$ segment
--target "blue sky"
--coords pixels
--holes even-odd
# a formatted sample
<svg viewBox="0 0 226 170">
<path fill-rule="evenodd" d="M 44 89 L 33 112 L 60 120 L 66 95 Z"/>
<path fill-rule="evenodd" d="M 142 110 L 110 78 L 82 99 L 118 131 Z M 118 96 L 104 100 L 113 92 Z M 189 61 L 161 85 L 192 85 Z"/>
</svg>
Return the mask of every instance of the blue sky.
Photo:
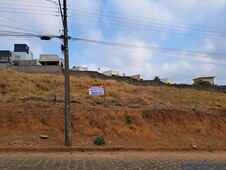
<svg viewBox="0 0 226 170">
<path fill-rule="evenodd" d="M 226 21 L 224 16 L 226 15 L 226 0 L 164 0 L 160 1 L 154 0 L 68 0 L 69 16 L 68 20 L 70 36 L 96 40 L 139 45 L 144 46 L 148 46 L 160 49 L 167 48 L 174 49 L 178 49 L 178 53 L 171 53 L 167 52 L 161 53 L 155 51 L 135 48 L 122 48 L 89 43 L 80 41 L 70 41 L 70 66 L 78 65 L 89 67 L 87 69 L 97 71 L 99 67 L 101 72 L 110 69 L 117 70 L 122 74 L 130 75 L 139 74 L 145 75 L 146 79 L 153 79 L 156 75 L 162 78 L 171 78 L 174 83 L 192 83 L 192 79 L 203 75 L 216 76 L 215 82 L 218 84 L 226 84 L 225 67 L 226 69 L 226 55 L 213 55 L 212 53 L 226 54 Z M 29 32 L 24 30 L 18 30 L 18 28 L 26 29 L 33 33 L 40 34 L 47 34 L 60 35 L 62 31 L 61 19 L 57 10 L 56 3 L 44 0 L 1 0 L 0 5 L 0 22 L 1 20 L 0 30 Z M 44 53 L 57 54 L 62 57 L 64 57 L 60 50 L 60 45 L 62 41 L 58 39 L 53 39 L 49 41 L 42 41 L 37 38 L 0 37 L 0 48 L 3 50 L 7 49 L 13 50 L 13 43 L 25 43 L 29 45 L 34 54 L 35 58 Z M 201 51 L 205 53 L 195 54 L 190 51 Z M 16 28 L 10 28 L 9 26 L 18 27 Z"/>
</svg>

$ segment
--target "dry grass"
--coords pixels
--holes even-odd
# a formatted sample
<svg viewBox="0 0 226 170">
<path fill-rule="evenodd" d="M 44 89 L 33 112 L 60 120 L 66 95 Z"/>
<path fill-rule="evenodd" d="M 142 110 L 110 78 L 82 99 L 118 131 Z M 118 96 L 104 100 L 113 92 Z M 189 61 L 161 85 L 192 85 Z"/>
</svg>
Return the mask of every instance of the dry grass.
<svg viewBox="0 0 226 170">
<path fill-rule="evenodd" d="M 182 148 L 190 147 L 191 141 L 195 141 L 200 147 L 225 147 L 225 133 L 226 125 L 225 105 L 226 94 L 214 93 L 215 105 L 213 105 L 211 92 L 187 89 L 181 89 L 183 110 L 180 110 L 180 102 L 179 89 L 168 87 L 140 87 L 110 80 L 103 80 L 86 77 L 71 77 L 71 97 L 72 135 L 75 146 L 93 146 L 93 138 L 99 136 L 104 136 L 108 141 L 106 147 L 148 147 L 152 148 L 177 147 Z M 11 70 L 2 69 L 0 72 L 1 77 L 0 82 L 0 133 L 2 134 L 1 147 L 29 147 L 31 143 L 33 147 L 58 147 L 64 145 L 64 87 L 64 75 L 32 74 L 19 73 Z M 106 85 L 106 105 L 109 107 L 103 107 L 104 97 L 92 97 L 88 95 L 88 87 L 95 84 L 101 84 Z M 57 83 L 57 104 L 53 103 L 54 93 L 53 95 L 54 79 Z M 46 134 L 50 137 L 48 141 L 40 141 L 39 134 Z M 155 102 L 156 103 L 157 113 L 153 110 Z M 127 121 L 128 116 L 131 121 Z"/>
<path fill-rule="evenodd" d="M 109 106 L 118 106 L 138 108 L 143 107 L 152 107 L 156 106 L 156 108 L 175 108 L 179 109 L 181 106 L 179 89 L 170 87 L 151 87 L 153 86 L 145 87 L 140 87 L 131 85 L 124 83 L 111 80 L 103 80 L 86 77 L 71 77 L 71 101 L 75 103 L 93 105 L 103 105 L 104 100 L 103 97 L 92 97 L 88 95 L 88 86 L 96 84 L 101 84 L 106 86 L 106 104 Z M 63 102 L 64 98 L 64 79 L 63 75 L 35 74 L 28 74 L 16 72 L 11 70 L 1 69 L 0 90 L 0 102 L 6 103 L 9 102 L 20 102 L 40 100 L 49 101 L 53 100 L 54 92 L 54 80 L 56 80 L 56 88 L 57 101 Z M 224 101 L 226 100 L 226 95 L 221 93 L 214 93 L 214 105 L 213 102 L 212 92 L 189 89 L 181 89 L 182 107 L 184 109 L 200 110 L 215 107 L 221 107 L 225 108 L 226 104 Z"/>
</svg>

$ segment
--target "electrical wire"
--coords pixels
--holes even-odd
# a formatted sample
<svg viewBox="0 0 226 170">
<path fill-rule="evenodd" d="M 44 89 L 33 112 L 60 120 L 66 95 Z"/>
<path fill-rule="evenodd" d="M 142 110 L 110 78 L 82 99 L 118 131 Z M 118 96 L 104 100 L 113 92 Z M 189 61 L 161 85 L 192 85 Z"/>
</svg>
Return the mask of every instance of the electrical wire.
<svg viewBox="0 0 226 170">
<path fill-rule="evenodd" d="M 184 57 L 182 56 L 184 55 L 180 54 L 175 55 L 175 53 L 166 52 L 160 51 L 151 51 L 158 54 L 165 54 L 169 55 L 167 56 L 168 58 L 170 54 L 171 58 L 172 57 L 181 59 L 189 61 L 193 61 L 203 63 L 214 65 L 222 66 L 226 66 L 226 64 L 221 63 L 217 63 L 213 62 L 205 61 L 197 59 Z M 131 50 L 135 51 L 137 52 L 137 50 L 133 48 L 134 49 L 128 49 Z M 161 55 L 158 56 L 161 57 Z M 141 51 L 138 51 L 138 53 L 139 52 Z M 117 46 L 116 48 L 118 48 Z M 180 56 L 177 56 L 178 55 Z"/>
<path fill-rule="evenodd" d="M 38 32 L 26 29 L 20 28 L 21 27 L 16 27 L 8 25 L 0 24 L 0 27 L 2 27 L 14 29 L 18 30 L 27 31 L 31 33 L 40 33 Z M 1 21 L 1 20 L 0 19 L 0 21 Z"/>
<path fill-rule="evenodd" d="M 25 29 L 31 28 L 37 30 L 35 32 L 48 35 L 48 33 L 47 33 L 41 29 L 39 28 L 37 28 L 26 23 L 26 24 L 21 22 L 20 20 L 20 22 L 11 18 L 7 17 L 0 16 L 0 18 L 7 20 L 2 22 L 12 24 L 8 21 L 11 21 L 13 25 L 17 24 L 20 28 L 21 26 Z"/>
<path fill-rule="evenodd" d="M 8 9 L 9 8 L 8 6 L 13 6 L 22 7 L 37 8 L 42 8 L 51 9 L 55 9 L 51 6 L 37 5 L 31 5 L 14 3 L 13 4 L 11 3 L 4 3 L 0 2 L 1 7 L 5 6 L 7 6 Z M 5 7 L 3 7 L 5 8 L 7 8 Z M 10 7 L 11 8 L 13 7 Z"/>
<path fill-rule="evenodd" d="M 196 24 L 192 24 L 184 23 L 176 21 L 169 21 L 152 18 L 148 17 L 144 17 L 133 15 L 129 15 L 127 14 L 114 11 L 115 12 L 111 13 L 104 11 L 104 13 L 101 9 L 101 11 L 96 11 L 96 9 L 86 8 L 85 8 L 81 6 L 75 5 L 77 6 L 71 5 L 69 5 L 69 9 L 67 10 L 76 11 L 81 11 L 85 13 L 89 13 L 90 11 L 95 14 L 102 15 L 106 15 L 112 18 L 114 17 L 118 18 L 119 16 L 121 19 L 122 15 L 124 19 L 127 20 L 133 20 L 135 19 L 139 21 L 140 22 L 144 21 L 145 22 L 150 22 L 159 24 L 164 24 L 168 23 L 167 25 L 172 27 L 179 26 L 183 27 L 185 26 L 187 27 L 205 30 L 207 29 L 210 30 L 220 30 L 225 32 L 225 30 L 226 28 L 220 28 L 201 25 Z M 72 7 L 74 8 L 71 8 Z"/>
<path fill-rule="evenodd" d="M 111 51 L 111 52 L 105 49 L 97 47 L 98 46 L 91 46 L 95 49 L 103 53 L 103 52 L 109 56 L 109 55 L 114 57 L 121 58 L 126 59 L 124 60 L 130 61 L 134 63 L 136 63 L 143 66 L 145 64 L 138 61 L 136 61 L 128 57 L 127 57 L 120 55 L 121 56 L 117 55 Z M 172 71 L 167 71 L 163 69 L 162 69 L 159 67 L 152 65 L 152 67 L 153 67 L 157 70 L 161 70 L 161 71 L 166 73 L 170 75 L 174 75 L 176 76 L 189 78 L 191 78 L 183 74 L 171 72 Z"/>
<path fill-rule="evenodd" d="M 165 33 L 176 34 L 184 36 L 203 37 L 213 39 L 224 40 L 226 39 L 226 35 L 222 35 L 215 33 L 216 34 L 211 33 L 199 32 L 190 31 L 168 28 L 161 27 L 155 26 L 151 27 L 153 26 L 144 25 L 137 23 L 133 23 L 121 21 L 111 21 L 107 19 L 99 19 L 95 17 L 91 16 L 83 15 L 80 14 L 75 16 L 69 15 L 69 17 L 78 19 L 82 20 L 97 21 L 101 23 L 123 27 L 129 28 L 130 29 L 134 29 L 150 31 L 161 32 Z"/>
<path fill-rule="evenodd" d="M 117 47 L 133 49 L 141 49 L 157 51 L 168 52 L 178 52 L 182 53 L 183 52 L 184 54 L 188 53 L 188 54 L 193 56 L 208 55 L 219 56 L 226 57 L 226 54 L 222 53 L 215 53 L 199 51 L 191 51 L 179 49 L 165 48 L 161 48 L 149 46 L 140 45 L 132 44 L 120 43 L 105 41 L 94 40 L 88 39 L 71 37 L 72 40 L 77 41 L 82 41 L 90 43 L 99 44 L 110 46 Z"/>
</svg>

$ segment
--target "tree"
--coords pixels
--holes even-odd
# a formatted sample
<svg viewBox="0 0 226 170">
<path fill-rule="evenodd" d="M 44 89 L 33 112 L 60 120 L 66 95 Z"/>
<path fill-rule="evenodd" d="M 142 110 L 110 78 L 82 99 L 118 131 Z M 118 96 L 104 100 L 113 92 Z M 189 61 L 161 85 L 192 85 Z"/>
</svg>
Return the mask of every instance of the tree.
<svg viewBox="0 0 226 170">
<path fill-rule="evenodd" d="M 210 82 L 201 80 L 197 80 L 199 81 L 195 81 L 194 84 L 196 86 L 210 86 L 212 84 Z"/>
<path fill-rule="evenodd" d="M 153 80 L 157 81 L 161 81 L 160 80 L 159 76 L 155 76 Z"/>
</svg>

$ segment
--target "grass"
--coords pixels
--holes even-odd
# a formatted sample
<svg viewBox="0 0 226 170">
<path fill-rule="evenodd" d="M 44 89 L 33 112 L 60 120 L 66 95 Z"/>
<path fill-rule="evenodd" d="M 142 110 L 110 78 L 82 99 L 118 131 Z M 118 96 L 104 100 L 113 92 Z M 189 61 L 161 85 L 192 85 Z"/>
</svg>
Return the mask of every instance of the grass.
<svg viewBox="0 0 226 170">
<path fill-rule="evenodd" d="M 71 101 L 79 101 L 80 104 L 97 105 L 101 105 L 103 102 L 103 97 L 92 97 L 88 95 L 88 87 L 92 85 L 106 85 L 106 105 L 113 106 L 132 107 L 136 108 L 143 107 L 152 107 L 155 101 L 157 108 L 180 108 L 180 96 L 179 89 L 171 87 L 156 87 L 154 96 L 154 89 L 152 86 L 144 87 L 129 85 L 131 84 L 122 83 L 112 80 L 104 80 L 88 77 L 71 77 Z M 27 74 L 5 69 L 0 69 L 1 74 L 0 85 L 0 102 L 6 102 L 11 100 L 19 102 L 24 102 L 24 100 L 34 98 L 41 98 L 45 100 L 51 100 L 54 96 L 54 80 L 56 80 L 56 86 L 57 98 L 60 102 L 64 100 L 64 75 L 44 74 Z M 181 89 L 182 101 L 183 108 L 188 108 L 190 109 L 195 108 L 202 109 L 214 107 L 226 107 L 226 94 L 222 93 L 214 93 L 214 97 L 216 105 L 213 107 L 212 93 L 207 91 L 201 91 L 193 89 Z"/>
</svg>

